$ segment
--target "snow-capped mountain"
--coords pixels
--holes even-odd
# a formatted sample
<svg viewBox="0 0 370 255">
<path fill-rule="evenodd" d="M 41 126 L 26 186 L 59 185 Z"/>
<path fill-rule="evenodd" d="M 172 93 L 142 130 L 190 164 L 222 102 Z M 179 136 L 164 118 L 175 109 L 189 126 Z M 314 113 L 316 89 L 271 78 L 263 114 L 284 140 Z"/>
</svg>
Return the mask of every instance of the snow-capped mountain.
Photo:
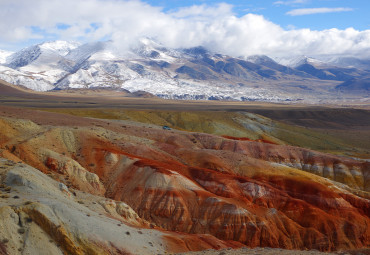
<svg viewBox="0 0 370 255">
<path fill-rule="evenodd" d="M 355 68 L 359 69 L 368 70 L 370 69 L 370 59 L 362 59 L 351 57 L 337 57 L 333 58 L 327 58 L 326 61 L 327 62 L 333 65 L 341 67 L 350 68 Z"/>
<path fill-rule="evenodd" d="M 68 60 L 65 56 L 69 54 L 72 50 L 77 48 L 80 44 L 61 41 L 57 41 L 53 42 L 48 42 L 28 47 L 7 57 L 5 64 L 6 66 L 22 73 L 26 76 L 31 77 L 48 84 L 48 89 L 62 77 L 68 73 L 74 65 L 74 63 Z"/>
<path fill-rule="evenodd" d="M 36 77 L 30 76 L 30 75 L 2 65 L 0 65 L 0 79 L 8 82 L 14 84 L 23 86 L 36 91 L 45 91 L 54 89 L 54 86 L 48 81 L 42 78 L 35 76 Z"/>
<path fill-rule="evenodd" d="M 299 56 L 286 57 L 282 58 L 275 58 L 275 61 L 280 64 L 286 66 L 293 68 L 295 68 L 299 66 L 304 64 L 308 64 L 316 66 L 325 66 L 326 64 L 325 62 L 320 60 L 316 58 L 303 55 L 299 55 Z"/>
<path fill-rule="evenodd" d="M 345 56 L 320 56 L 310 57 L 302 55 L 297 56 L 274 58 L 274 60 L 280 64 L 295 68 L 303 64 L 309 64 L 313 65 L 317 67 L 326 67 L 330 66 L 332 67 L 349 68 L 353 68 L 366 70 L 370 70 L 370 59 Z"/>
<path fill-rule="evenodd" d="M 56 64 L 60 60 L 64 59 L 63 57 L 70 53 L 74 49 L 75 49 L 80 45 L 77 43 L 71 43 L 63 41 L 57 41 L 53 42 L 48 42 L 28 47 L 24 49 L 9 56 L 6 61 L 6 65 L 14 69 L 33 66 L 34 67 L 40 66 L 41 67 L 52 64 Z"/>
<path fill-rule="evenodd" d="M 211 52 L 203 47 L 198 47 L 187 49 L 171 49 L 147 38 L 143 38 L 134 47 L 128 48 L 111 41 L 82 44 L 60 41 L 43 43 L 26 48 L 7 57 L 0 69 L 0 79 L 36 90 L 44 91 L 54 89 L 109 87 L 126 89 L 131 92 L 144 91 L 166 98 L 189 99 L 220 99 L 243 100 L 299 100 L 303 98 L 324 99 L 332 96 L 335 88 L 343 82 L 352 78 L 370 75 L 369 71 L 359 70 L 351 68 L 337 67 L 315 59 L 301 56 L 294 59 L 277 61 L 263 55 L 235 58 Z"/>
<path fill-rule="evenodd" d="M 280 59 L 275 60 L 280 63 L 291 67 L 297 70 L 304 72 L 321 80 L 327 80 L 346 81 L 350 80 L 354 78 L 359 78 L 367 76 L 369 74 L 370 66 L 370 60 L 363 60 L 356 58 L 346 58 L 338 56 L 319 56 L 314 58 L 305 56 L 299 56 L 295 57 Z"/>
</svg>

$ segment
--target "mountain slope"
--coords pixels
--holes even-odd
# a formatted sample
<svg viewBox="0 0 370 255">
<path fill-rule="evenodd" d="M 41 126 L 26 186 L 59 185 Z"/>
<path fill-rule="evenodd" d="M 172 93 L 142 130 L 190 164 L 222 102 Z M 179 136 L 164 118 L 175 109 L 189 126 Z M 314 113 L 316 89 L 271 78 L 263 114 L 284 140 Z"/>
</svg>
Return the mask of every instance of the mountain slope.
<svg viewBox="0 0 370 255">
<path fill-rule="evenodd" d="M 0 254 L 54 254 L 58 255 L 67 254 L 79 255 L 86 254 L 100 255 L 105 254 L 151 254 L 204 249 L 215 248 L 240 247 L 241 245 L 225 242 L 208 235 L 189 235 L 177 233 L 167 233 L 158 229 L 150 229 L 149 223 L 139 217 L 127 204 L 77 190 L 67 186 L 34 168 L 26 164 L 0 158 L 1 193 L 0 202 L 0 233 L 1 237 L 0 246 Z"/>
<path fill-rule="evenodd" d="M 285 74 L 291 75 L 293 74 L 302 77 L 312 78 L 313 76 L 310 75 L 306 73 L 290 67 L 288 66 L 282 65 L 278 63 L 272 59 L 267 56 L 255 55 L 256 56 L 251 56 L 247 58 L 247 60 L 256 64 L 262 65 L 272 69 L 275 70 L 279 71 Z"/>
<path fill-rule="evenodd" d="M 40 68 L 50 65 L 51 68 L 55 67 L 56 64 L 64 59 L 63 56 L 65 56 L 80 44 L 75 43 L 71 43 L 63 41 L 56 41 L 54 42 L 48 42 L 40 44 L 35 45 L 24 49 L 9 56 L 6 62 L 6 65 L 14 69 L 19 69 L 23 67 L 32 65 L 35 66 L 40 66 Z"/>
<path fill-rule="evenodd" d="M 5 65 L 0 72 L 0 77 L 9 82 L 42 91 L 54 89 L 85 88 L 105 87 L 126 89 L 131 92 L 140 91 L 145 91 L 164 98 L 183 99 L 202 99 L 282 101 L 314 101 L 344 99 L 350 90 L 339 96 L 332 93 L 340 82 L 369 75 L 369 71 L 353 68 L 337 67 L 311 58 L 303 57 L 294 60 L 294 67 L 286 66 L 278 63 L 266 56 L 254 56 L 237 58 L 214 53 L 209 51 L 203 47 L 198 47 L 187 49 L 173 49 L 167 48 L 147 38 L 142 38 L 135 47 L 123 50 L 121 45 L 110 41 L 89 43 L 83 45 L 59 41 L 40 44 L 26 48 L 9 56 Z M 362 61 L 363 66 L 368 62 Z"/>
<path fill-rule="evenodd" d="M 352 79 L 345 82 L 337 86 L 336 89 L 342 91 L 351 91 L 351 93 L 367 93 L 367 95 L 370 91 L 370 78 L 364 78 L 360 79 Z"/>
<path fill-rule="evenodd" d="M 27 88 L 37 91 L 45 91 L 54 89 L 54 86 L 47 80 L 42 77 L 38 76 L 31 76 L 28 74 L 8 67 L 0 65 L 0 79 L 16 85 L 20 85 Z"/>
<path fill-rule="evenodd" d="M 304 72 L 313 76 L 320 79 L 331 80 L 346 81 L 353 78 L 362 77 L 368 75 L 370 65 L 370 61 L 366 59 L 362 59 L 345 57 L 332 57 L 322 56 L 320 60 L 316 58 L 312 58 L 305 56 L 300 56 L 296 57 L 283 59 L 277 59 L 278 62 L 294 68 L 300 71 Z"/>
</svg>

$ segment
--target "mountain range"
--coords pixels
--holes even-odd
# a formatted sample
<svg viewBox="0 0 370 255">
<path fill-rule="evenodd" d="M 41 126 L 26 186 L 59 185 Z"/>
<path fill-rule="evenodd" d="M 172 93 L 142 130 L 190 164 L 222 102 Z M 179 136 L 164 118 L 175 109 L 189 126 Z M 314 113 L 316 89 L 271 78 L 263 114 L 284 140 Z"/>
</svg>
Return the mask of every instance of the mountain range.
<svg viewBox="0 0 370 255">
<path fill-rule="evenodd" d="M 136 46 L 127 49 L 116 43 L 111 41 L 82 44 L 74 42 L 58 41 L 44 43 L 31 46 L 14 53 L 0 50 L 0 79 L 38 91 L 107 87 L 133 92 L 138 91 L 144 91 L 163 98 L 182 99 L 229 100 L 250 101 L 254 100 L 267 101 L 293 101 L 320 102 L 340 100 L 366 99 L 369 95 L 370 82 L 370 60 L 346 57 L 327 57 L 315 58 L 304 56 L 298 56 L 282 59 L 273 59 L 267 56 L 261 55 L 242 57 L 232 57 L 212 52 L 203 47 L 198 47 L 186 49 L 173 49 L 165 47 L 147 38 L 140 40 Z"/>
</svg>

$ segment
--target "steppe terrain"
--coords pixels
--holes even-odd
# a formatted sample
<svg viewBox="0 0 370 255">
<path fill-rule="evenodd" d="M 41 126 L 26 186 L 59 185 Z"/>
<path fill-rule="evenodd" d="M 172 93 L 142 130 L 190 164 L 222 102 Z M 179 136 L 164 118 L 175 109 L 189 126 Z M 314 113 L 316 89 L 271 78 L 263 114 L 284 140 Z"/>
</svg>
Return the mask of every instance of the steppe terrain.
<svg viewBox="0 0 370 255">
<path fill-rule="evenodd" d="M 188 252 L 193 251 L 197 254 L 320 254 L 324 252 L 336 252 L 340 254 L 366 254 L 370 241 L 370 140 L 370 112 L 367 105 L 347 106 L 316 106 L 207 101 L 166 101 L 155 98 L 135 98 L 121 92 L 108 97 L 106 91 L 98 91 L 82 96 L 83 91 L 35 93 L 0 82 L 0 89 L 0 214 L 0 254 L 77 254 L 158 254 Z M 163 130 L 162 125 L 168 125 L 172 130 Z"/>
</svg>

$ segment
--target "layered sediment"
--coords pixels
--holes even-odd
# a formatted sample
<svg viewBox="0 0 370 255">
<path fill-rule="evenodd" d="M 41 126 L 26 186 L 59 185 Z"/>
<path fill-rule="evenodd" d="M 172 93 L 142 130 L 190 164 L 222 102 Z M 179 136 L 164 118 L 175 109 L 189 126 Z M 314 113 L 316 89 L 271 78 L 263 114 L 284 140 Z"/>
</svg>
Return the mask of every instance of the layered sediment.
<svg viewBox="0 0 370 255">
<path fill-rule="evenodd" d="M 368 247 L 370 243 L 370 203 L 369 162 L 276 143 L 270 140 L 237 139 L 233 137 L 173 130 L 164 130 L 160 127 L 121 121 L 106 121 L 39 112 L 25 120 L 16 119 L 17 113 L 13 112 L 13 117 L 1 117 L 2 132 L 0 136 L 0 154 L 5 158 L 26 163 L 64 184 L 68 189 L 103 198 L 97 204 L 109 218 L 119 220 L 133 226 L 174 233 L 182 232 L 184 237 L 172 239 L 168 237 L 161 239 L 175 250 L 182 251 L 245 245 L 252 247 L 274 247 L 288 249 L 315 249 L 323 251 L 354 249 Z M 42 229 L 53 229 L 52 225 L 36 218 L 41 216 L 28 206 L 24 212 L 32 216 Z M 83 249 L 81 244 L 60 232 L 60 236 L 52 238 L 65 241 L 65 251 L 76 244 Z M 65 196 L 74 196 L 73 192 Z"/>
</svg>

